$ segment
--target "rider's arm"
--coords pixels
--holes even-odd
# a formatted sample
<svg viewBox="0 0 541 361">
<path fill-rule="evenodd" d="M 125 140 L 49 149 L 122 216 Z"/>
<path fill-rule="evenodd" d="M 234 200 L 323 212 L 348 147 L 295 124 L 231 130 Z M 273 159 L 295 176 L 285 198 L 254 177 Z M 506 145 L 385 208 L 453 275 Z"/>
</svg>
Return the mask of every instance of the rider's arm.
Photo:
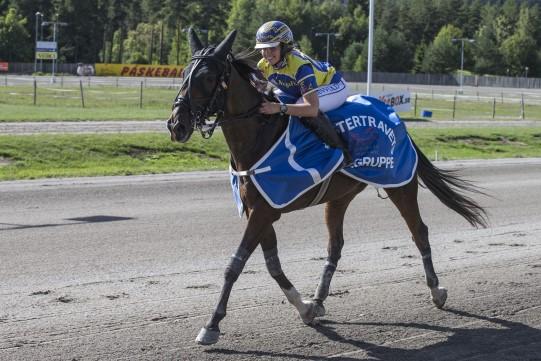
<svg viewBox="0 0 541 361">
<path fill-rule="evenodd" d="M 316 92 L 312 92 L 304 95 L 303 98 L 304 102 L 295 104 L 287 104 L 287 109 L 286 114 L 301 117 L 317 117 L 319 110 L 319 100 L 318 96 Z M 280 113 L 280 103 L 269 102 L 264 100 L 260 108 L 260 112 L 264 114 L 271 114 Z"/>
<path fill-rule="evenodd" d="M 315 79 L 313 68 L 307 64 L 303 64 L 298 70 L 295 76 L 301 91 L 303 102 L 295 104 L 288 104 L 286 114 L 301 117 L 317 117 L 319 110 L 319 98 L 316 91 L 318 86 Z M 274 103 L 264 102 L 261 107 L 260 111 L 265 114 L 272 114 L 280 112 L 280 103 Z"/>
</svg>

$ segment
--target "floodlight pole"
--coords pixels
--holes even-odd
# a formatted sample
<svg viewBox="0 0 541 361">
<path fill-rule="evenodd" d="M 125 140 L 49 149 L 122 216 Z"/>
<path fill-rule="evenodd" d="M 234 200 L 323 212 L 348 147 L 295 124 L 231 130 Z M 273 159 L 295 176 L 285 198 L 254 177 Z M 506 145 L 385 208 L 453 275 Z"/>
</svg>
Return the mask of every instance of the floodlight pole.
<svg viewBox="0 0 541 361">
<path fill-rule="evenodd" d="M 461 65 L 460 84 L 460 92 L 464 91 L 463 90 L 463 76 L 464 56 L 464 42 L 466 41 L 472 43 L 476 41 L 474 39 L 464 38 L 453 38 L 452 41 L 454 43 L 460 41 L 461 43 Z"/>
<path fill-rule="evenodd" d="M 39 16 L 43 17 L 43 14 L 39 12 L 36 12 L 35 15 L 35 41 L 34 64 L 34 73 L 38 72 L 37 71 L 37 51 L 38 33 Z"/>
<path fill-rule="evenodd" d="M 319 33 L 315 33 L 316 38 L 317 37 L 322 36 L 326 36 L 326 44 L 327 42 L 326 49 L 326 61 L 328 64 L 329 60 L 329 56 L 330 42 L 330 37 L 333 36 L 337 37 L 341 35 L 340 33 L 321 32 L 317 32 Z"/>
<path fill-rule="evenodd" d="M 53 41 L 56 45 L 56 53 L 58 58 L 59 52 L 59 47 L 57 43 L 56 44 L 57 38 L 57 30 L 59 34 L 58 26 L 66 26 L 69 24 L 64 22 L 59 22 L 58 19 L 59 15 L 57 14 L 54 22 L 47 22 L 49 21 L 42 22 L 42 25 L 53 25 Z M 52 67 L 52 75 L 51 82 L 54 83 L 55 81 L 55 70 L 57 62 L 55 61 L 58 59 L 53 58 Z"/>
</svg>

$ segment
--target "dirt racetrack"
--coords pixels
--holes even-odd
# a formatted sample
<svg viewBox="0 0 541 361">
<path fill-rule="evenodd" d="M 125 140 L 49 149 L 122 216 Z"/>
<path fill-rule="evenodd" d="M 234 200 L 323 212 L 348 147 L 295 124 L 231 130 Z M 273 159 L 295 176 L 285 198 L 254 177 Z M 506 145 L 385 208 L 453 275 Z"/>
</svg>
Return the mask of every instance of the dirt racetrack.
<svg viewBox="0 0 541 361">
<path fill-rule="evenodd" d="M 0 182 L 0 360 L 8 360 L 382 360 L 541 360 L 541 159 L 516 162 L 498 161 L 464 162 L 465 173 L 495 197 L 479 199 L 490 210 L 491 228 L 476 230 L 423 190 L 420 194 L 421 212 L 430 230 L 433 259 L 441 284 L 450 291 L 444 310 L 433 307 L 423 277 L 422 262 L 401 218 L 388 200 L 379 200 L 373 188 L 368 188 L 352 204 L 346 216 L 346 244 L 326 303 L 327 313 L 315 327 L 305 326 L 267 272 L 260 249 L 256 250 L 234 288 L 219 343 L 211 347 L 198 346 L 193 340 L 208 318 L 219 295 L 226 260 L 238 244 L 245 221 L 237 218 L 225 173 L 218 172 L 160 176 L 116 177 L 14 182 Z M 315 291 L 326 254 L 326 233 L 320 206 L 286 215 L 276 225 L 283 271 L 306 298 Z M 458 165 L 446 162 L 445 168 Z"/>
</svg>

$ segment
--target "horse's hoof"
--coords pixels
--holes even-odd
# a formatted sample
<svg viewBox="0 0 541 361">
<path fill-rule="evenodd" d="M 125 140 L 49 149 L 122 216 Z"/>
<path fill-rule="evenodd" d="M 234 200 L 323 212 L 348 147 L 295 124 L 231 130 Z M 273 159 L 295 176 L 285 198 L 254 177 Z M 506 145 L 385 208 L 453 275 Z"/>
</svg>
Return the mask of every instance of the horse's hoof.
<svg viewBox="0 0 541 361">
<path fill-rule="evenodd" d="M 318 301 L 313 301 L 313 302 L 315 309 L 315 317 L 321 317 L 325 316 L 326 312 L 326 310 L 322 302 Z"/>
<path fill-rule="evenodd" d="M 218 340 L 220 335 L 220 331 L 218 330 L 214 330 L 208 329 L 204 326 L 200 331 L 196 338 L 196 342 L 199 344 L 204 345 L 210 345 L 215 344 Z"/>
<path fill-rule="evenodd" d="M 432 302 L 434 303 L 437 308 L 441 309 L 444 305 L 447 299 L 447 291 L 445 288 L 441 287 L 436 287 L 431 289 L 432 298 Z"/>
<path fill-rule="evenodd" d="M 303 303 L 306 307 L 306 309 L 301 313 L 300 314 L 302 320 L 305 324 L 310 325 L 314 323 L 314 320 L 316 316 L 316 307 L 314 303 L 309 301 L 303 301 Z"/>
</svg>

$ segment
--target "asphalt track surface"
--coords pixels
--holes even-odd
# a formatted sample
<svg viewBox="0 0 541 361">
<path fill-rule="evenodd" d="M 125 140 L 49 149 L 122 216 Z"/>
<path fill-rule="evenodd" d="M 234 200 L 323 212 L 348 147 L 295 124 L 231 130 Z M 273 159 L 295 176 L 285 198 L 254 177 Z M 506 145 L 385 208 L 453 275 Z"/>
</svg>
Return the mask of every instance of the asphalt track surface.
<svg viewBox="0 0 541 361">
<path fill-rule="evenodd" d="M 423 360 L 541 360 L 541 158 L 518 161 L 498 161 L 438 163 L 441 167 L 464 168 L 463 174 L 485 188 L 494 197 L 478 199 L 490 211 L 490 228 L 476 230 L 441 204 L 425 189 L 419 195 L 424 221 L 429 226 L 434 264 L 442 285 L 450 291 L 444 310 L 432 306 L 424 279 L 421 259 L 396 209 L 369 187 L 350 205 L 344 227 L 346 244 L 326 302 L 327 314 L 314 326 L 305 326 L 267 272 L 260 249 L 253 254 L 233 290 L 226 318 L 221 323 L 222 338 L 215 346 L 198 346 L 193 340 L 210 315 L 220 292 L 225 264 L 239 242 L 246 221 L 237 217 L 225 172 L 211 172 L 150 176 L 60 179 L 0 183 L 0 360 Z M 285 215 L 276 224 L 282 268 L 303 296 L 308 297 L 314 292 L 326 255 L 326 234 L 321 206 Z"/>
</svg>

